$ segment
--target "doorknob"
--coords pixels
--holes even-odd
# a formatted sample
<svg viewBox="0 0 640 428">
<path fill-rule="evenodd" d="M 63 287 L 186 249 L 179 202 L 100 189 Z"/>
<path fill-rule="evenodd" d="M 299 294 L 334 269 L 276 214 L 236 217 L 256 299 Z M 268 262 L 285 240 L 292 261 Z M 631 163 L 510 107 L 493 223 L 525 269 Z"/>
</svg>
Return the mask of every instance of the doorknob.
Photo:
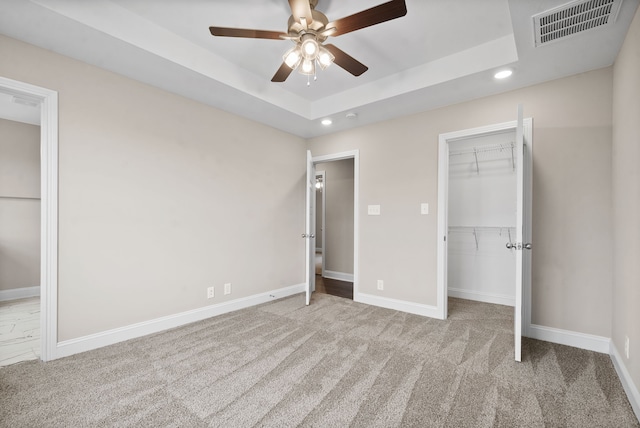
<svg viewBox="0 0 640 428">
<path fill-rule="evenodd" d="M 531 243 L 522 244 L 520 243 L 512 243 L 510 242 L 506 244 L 506 248 L 509 249 L 521 250 L 524 249 L 530 250 L 533 248 L 532 247 Z"/>
</svg>

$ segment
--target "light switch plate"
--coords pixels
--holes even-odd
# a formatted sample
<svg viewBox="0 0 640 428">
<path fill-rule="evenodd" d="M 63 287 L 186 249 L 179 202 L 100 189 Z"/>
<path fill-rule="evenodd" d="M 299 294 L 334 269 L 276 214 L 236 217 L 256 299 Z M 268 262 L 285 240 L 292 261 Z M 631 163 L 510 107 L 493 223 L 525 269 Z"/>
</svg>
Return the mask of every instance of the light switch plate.
<svg viewBox="0 0 640 428">
<path fill-rule="evenodd" d="M 368 205 L 368 215 L 381 215 L 381 209 L 380 205 Z"/>
<path fill-rule="evenodd" d="M 421 203 L 421 214 L 424 215 L 428 215 L 429 213 L 429 204 L 427 203 Z"/>
</svg>

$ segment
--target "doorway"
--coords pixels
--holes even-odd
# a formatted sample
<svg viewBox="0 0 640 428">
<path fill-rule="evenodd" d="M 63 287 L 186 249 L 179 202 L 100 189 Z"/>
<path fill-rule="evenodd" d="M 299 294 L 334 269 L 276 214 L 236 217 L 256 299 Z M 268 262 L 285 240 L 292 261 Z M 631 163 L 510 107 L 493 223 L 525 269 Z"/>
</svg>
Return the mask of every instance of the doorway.
<svg viewBox="0 0 640 428">
<path fill-rule="evenodd" d="M 34 103 L 39 108 L 40 116 L 40 247 L 40 268 L 39 277 L 40 299 L 40 360 L 48 361 L 56 358 L 57 330 L 57 291 L 58 221 L 58 101 L 58 95 L 56 91 L 5 78 L 0 77 L 0 92 L 9 96 L 18 98 L 24 102 Z"/>
<path fill-rule="evenodd" d="M 457 295 L 462 298 L 502 304 L 513 302 L 515 354 L 516 361 L 521 360 L 521 335 L 527 335 L 531 319 L 531 251 L 532 163 L 532 119 L 522 119 L 522 106 L 519 106 L 517 121 L 464 130 L 440 135 L 438 173 L 438 251 L 437 298 L 439 315 L 443 320 L 448 317 L 448 298 Z M 481 248 L 488 254 L 495 253 L 490 263 L 479 255 Z M 460 164 L 452 163 L 452 157 L 466 157 Z M 465 182 L 455 182 L 461 178 L 474 178 Z M 489 174 L 481 179 L 481 170 Z M 449 269 L 458 263 L 455 272 Z M 513 171 L 514 177 L 509 177 L 509 170 Z M 482 185 L 494 187 L 482 189 Z"/>
<path fill-rule="evenodd" d="M 307 305 L 311 300 L 312 291 L 358 300 L 358 215 L 359 161 L 359 150 L 351 151 L 313 157 L 308 151 L 307 186 L 308 194 L 306 216 L 307 229 L 303 237 L 308 238 L 307 251 Z M 316 270 L 316 262 L 319 258 L 320 264 Z M 316 204 L 322 204 L 321 208 L 316 209 Z"/>
<path fill-rule="evenodd" d="M 315 214 L 316 264 L 315 289 L 318 292 L 353 299 L 353 255 L 354 201 L 354 158 L 348 158 L 328 162 L 316 163 L 316 184 L 315 188 L 316 204 Z"/>
<path fill-rule="evenodd" d="M 0 332 L 0 367 L 39 358 L 40 354 L 40 216 L 40 107 L 39 102 L 0 92 L 0 297 L 0 317 L 3 321 L 3 328 Z"/>
</svg>

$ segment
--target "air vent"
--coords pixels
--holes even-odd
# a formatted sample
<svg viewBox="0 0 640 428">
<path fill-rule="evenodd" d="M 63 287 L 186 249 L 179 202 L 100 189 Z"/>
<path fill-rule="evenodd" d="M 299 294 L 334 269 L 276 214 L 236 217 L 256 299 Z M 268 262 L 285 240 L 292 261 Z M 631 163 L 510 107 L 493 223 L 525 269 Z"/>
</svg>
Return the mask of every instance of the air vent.
<svg viewBox="0 0 640 428">
<path fill-rule="evenodd" d="M 581 32 L 606 25 L 609 25 L 615 22 L 622 0 L 583 0 L 569 3 L 560 7 L 549 10 L 534 16 L 534 23 L 536 46 L 540 46 Z"/>
</svg>

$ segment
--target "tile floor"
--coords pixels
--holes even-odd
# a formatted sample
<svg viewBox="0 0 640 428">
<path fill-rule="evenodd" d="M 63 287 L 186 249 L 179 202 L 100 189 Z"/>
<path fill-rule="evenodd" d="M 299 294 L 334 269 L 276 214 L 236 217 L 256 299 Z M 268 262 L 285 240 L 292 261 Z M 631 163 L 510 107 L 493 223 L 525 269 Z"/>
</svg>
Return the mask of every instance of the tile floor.
<svg viewBox="0 0 640 428">
<path fill-rule="evenodd" d="M 10 365 L 18 362 L 30 360 L 39 359 L 40 353 L 40 301 L 39 297 L 30 298 L 10 301 L 0 302 L 0 367 Z"/>
</svg>

